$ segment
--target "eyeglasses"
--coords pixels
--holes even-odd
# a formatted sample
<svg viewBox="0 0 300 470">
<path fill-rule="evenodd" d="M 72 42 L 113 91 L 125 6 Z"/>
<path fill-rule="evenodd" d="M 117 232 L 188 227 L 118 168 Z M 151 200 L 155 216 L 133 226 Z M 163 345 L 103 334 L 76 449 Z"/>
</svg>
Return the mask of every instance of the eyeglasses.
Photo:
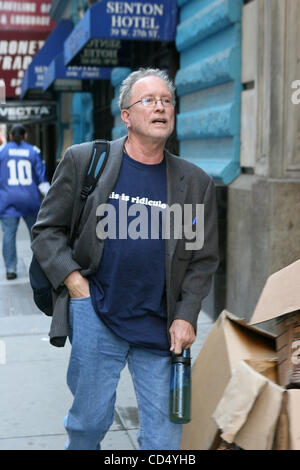
<svg viewBox="0 0 300 470">
<path fill-rule="evenodd" d="M 172 99 L 170 98 L 164 98 L 156 99 L 153 97 L 146 97 L 137 101 L 131 105 L 125 108 L 125 109 L 129 109 L 133 106 L 138 103 L 140 103 L 145 107 L 152 107 L 156 106 L 157 102 L 159 102 L 160 101 L 163 106 L 164 107 L 168 108 L 169 107 L 173 107 L 174 105 L 174 103 Z"/>
</svg>

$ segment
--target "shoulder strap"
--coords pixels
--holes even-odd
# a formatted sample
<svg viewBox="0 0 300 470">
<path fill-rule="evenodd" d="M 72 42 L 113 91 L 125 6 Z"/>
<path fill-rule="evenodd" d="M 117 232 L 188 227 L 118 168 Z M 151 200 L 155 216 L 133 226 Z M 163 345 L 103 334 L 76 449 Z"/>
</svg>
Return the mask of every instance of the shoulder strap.
<svg viewBox="0 0 300 470">
<path fill-rule="evenodd" d="M 93 143 L 93 147 L 87 172 L 85 178 L 84 183 L 81 190 L 80 196 L 81 204 L 76 221 L 74 225 L 73 231 L 70 236 L 71 246 L 74 242 L 76 237 L 79 224 L 84 208 L 87 198 L 94 190 L 98 181 L 98 180 L 102 173 L 106 164 L 109 154 L 109 150 L 110 146 L 108 141 L 102 140 L 95 140 Z"/>
<path fill-rule="evenodd" d="M 93 148 L 90 160 L 89 166 L 81 192 L 80 196 L 82 201 L 84 201 L 87 199 L 88 195 L 92 193 L 103 171 L 108 158 L 109 150 L 109 142 L 104 140 L 96 140 L 93 144 Z"/>
</svg>

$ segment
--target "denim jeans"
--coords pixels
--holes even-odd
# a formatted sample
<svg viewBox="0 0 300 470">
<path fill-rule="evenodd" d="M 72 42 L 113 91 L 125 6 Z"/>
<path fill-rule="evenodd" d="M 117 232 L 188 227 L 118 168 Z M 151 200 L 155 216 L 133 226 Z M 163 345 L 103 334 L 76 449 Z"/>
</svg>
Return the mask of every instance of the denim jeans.
<svg viewBox="0 0 300 470">
<path fill-rule="evenodd" d="M 126 341 L 118 337 L 108 328 L 104 324 L 94 310 L 90 298 L 70 299 L 70 339 L 72 346 L 70 360 L 67 375 L 67 383 L 74 397 L 73 404 L 64 420 L 64 424 L 68 434 L 66 449 L 73 450 L 95 450 L 100 449 L 100 444 L 106 433 L 113 422 L 117 387 L 121 372 L 127 362 L 133 381 L 138 404 L 139 418 L 138 444 L 140 449 L 168 449 L 175 450 L 179 449 L 181 437 L 182 425 L 169 421 L 170 357 L 166 356 L 160 356 L 140 348 L 133 347 Z"/>
<path fill-rule="evenodd" d="M 5 218 L 0 218 L 1 222 L 3 234 L 2 252 L 6 269 L 6 272 L 16 272 L 17 266 L 16 236 L 20 218 L 16 217 L 9 217 Z M 34 224 L 36 220 L 36 216 L 25 216 L 24 219 L 30 233 L 31 238 L 31 229 Z"/>
</svg>

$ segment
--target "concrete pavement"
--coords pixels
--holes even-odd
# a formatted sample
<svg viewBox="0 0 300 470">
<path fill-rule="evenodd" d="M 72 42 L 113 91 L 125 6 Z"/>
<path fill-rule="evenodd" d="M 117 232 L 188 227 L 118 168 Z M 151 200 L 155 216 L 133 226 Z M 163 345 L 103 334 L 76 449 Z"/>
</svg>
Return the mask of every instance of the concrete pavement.
<svg viewBox="0 0 300 470">
<path fill-rule="evenodd" d="M 34 305 L 28 277 L 28 269 L 31 258 L 29 235 L 25 224 L 21 221 L 17 234 L 18 264 L 18 279 L 7 282 L 2 257 L 0 263 L 0 450 L 59 450 L 64 448 L 66 434 L 62 421 L 72 401 L 72 396 L 66 385 L 66 373 L 71 346 L 68 342 L 64 348 L 55 348 L 49 344 L 48 335 L 50 319 L 40 312 Z M 114 422 L 102 443 L 102 450 L 133 450 L 138 448 L 136 437 L 138 426 L 137 404 L 129 371 L 127 366 L 122 372 L 118 387 Z M 191 350 L 193 363 L 213 324 L 211 319 L 202 311 L 199 317 L 197 340 Z M 2 234 L 0 234 L 0 243 L 2 247 Z"/>
</svg>

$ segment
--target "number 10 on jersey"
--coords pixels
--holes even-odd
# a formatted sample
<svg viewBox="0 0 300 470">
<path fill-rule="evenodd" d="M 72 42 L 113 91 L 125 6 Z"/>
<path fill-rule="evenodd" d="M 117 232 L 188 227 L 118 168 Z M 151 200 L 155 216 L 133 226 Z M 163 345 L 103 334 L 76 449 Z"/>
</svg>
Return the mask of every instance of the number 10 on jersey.
<svg viewBox="0 0 300 470">
<path fill-rule="evenodd" d="M 9 172 L 8 185 L 13 186 L 21 185 L 26 186 L 31 185 L 32 181 L 32 171 L 31 162 L 27 160 L 21 159 L 20 160 L 10 159 L 7 163 L 8 169 L 9 167 Z"/>
</svg>

